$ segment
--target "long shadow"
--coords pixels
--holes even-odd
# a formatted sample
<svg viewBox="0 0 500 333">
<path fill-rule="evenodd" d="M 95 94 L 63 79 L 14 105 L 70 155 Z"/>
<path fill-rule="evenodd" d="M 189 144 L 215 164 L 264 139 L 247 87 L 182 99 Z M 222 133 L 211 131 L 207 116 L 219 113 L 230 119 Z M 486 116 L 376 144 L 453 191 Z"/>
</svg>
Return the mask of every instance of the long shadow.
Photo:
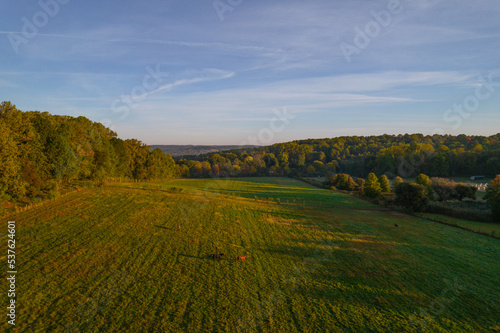
<svg viewBox="0 0 500 333">
<path fill-rule="evenodd" d="M 213 259 L 210 255 L 204 256 L 195 256 L 191 255 L 179 254 L 179 256 L 190 258 L 198 259 L 203 260 L 208 260 L 216 262 L 225 261 L 230 261 L 229 259 L 225 258 L 217 259 Z"/>
<path fill-rule="evenodd" d="M 153 225 L 156 227 L 161 229 L 170 230 L 178 230 L 175 228 L 170 228 L 158 225 Z"/>
</svg>

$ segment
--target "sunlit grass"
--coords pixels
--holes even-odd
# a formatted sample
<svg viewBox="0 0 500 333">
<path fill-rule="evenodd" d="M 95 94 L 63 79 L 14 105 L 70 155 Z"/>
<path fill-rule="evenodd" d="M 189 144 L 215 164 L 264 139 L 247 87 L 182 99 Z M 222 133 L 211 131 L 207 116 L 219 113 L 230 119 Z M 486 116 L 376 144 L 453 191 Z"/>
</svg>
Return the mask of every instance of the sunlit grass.
<svg viewBox="0 0 500 333">
<path fill-rule="evenodd" d="M 100 189 L 89 189 L 62 197 L 8 218 L 18 222 L 19 279 L 17 331 L 22 332 L 95 332 L 236 332 L 240 331 L 279 332 L 416 332 L 423 328 L 430 332 L 486 332 L 498 326 L 499 245 L 497 240 L 390 211 L 341 193 L 318 189 L 295 180 L 278 178 L 257 178 L 232 180 L 175 180 L 157 184 L 112 184 Z M 208 256 L 216 251 L 226 253 L 222 260 L 213 260 Z M 236 262 L 235 257 L 249 253 L 246 261 Z"/>
</svg>

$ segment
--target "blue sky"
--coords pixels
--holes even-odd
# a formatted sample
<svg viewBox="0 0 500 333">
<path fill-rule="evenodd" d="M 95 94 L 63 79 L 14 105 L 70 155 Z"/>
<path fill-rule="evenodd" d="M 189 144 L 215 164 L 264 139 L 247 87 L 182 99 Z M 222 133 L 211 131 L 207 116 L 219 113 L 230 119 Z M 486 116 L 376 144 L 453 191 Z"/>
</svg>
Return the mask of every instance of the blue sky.
<svg viewBox="0 0 500 333">
<path fill-rule="evenodd" d="M 19 109 L 47 111 L 51 113 L 85 117 L 107 124 L 122 138 L 136 138 L 148 144 L 268 144 L 298 139 L 334 137 L 344 135 L 367 135 L 416 133 L 431 134 L 436 133 L 490 135 L 500 132 L 500 2 L 496 0 L 468 1 L 464 0 L 306 1 L 223 0 L 187 1 L 164 0 L 160 1 L 112 0 L 106 1 L 43 0 L 38 1 L 4 1 L 0 5 L 0 100 L 11 100 Z"/>
</svg>

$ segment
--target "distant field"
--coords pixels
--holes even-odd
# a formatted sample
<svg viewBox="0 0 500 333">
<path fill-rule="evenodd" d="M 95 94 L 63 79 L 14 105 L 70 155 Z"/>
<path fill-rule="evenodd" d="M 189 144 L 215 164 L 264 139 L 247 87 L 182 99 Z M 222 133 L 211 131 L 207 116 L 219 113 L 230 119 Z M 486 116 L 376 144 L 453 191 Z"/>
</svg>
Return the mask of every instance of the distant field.
<svg viewBox="0 0 500 333">
<path fill-rule="evenodd" d="M 164 153 L 173 156 L 193 156 L 230 150 L 235 149 L 249 148 L 253 148 L 257 146 L 244 145 L 246 146 L 228 145 L 210 145 L 206 146 L 198 145 L 152 145 L 151 148 L 153 150 L 157 148 L 161 149 Z"/>
<path fill-rule="evenodd" d="M 498 240 L 387 210 L 338 192 L 319 189 L 295 180 L 280 178 L 254 178 L 230 180 L 175 180 L 159 184 L 112 184 L 99 189 L 88 189 L 66 195 L 24 212 L 2 218 L 17 221 L 18 277 L 18 318 L 15 332 L 422 332 L 492 332 L 500 330 L 500 244 Z M 208 257 L 217 250 L 226 254 L 219 262 Z M 235 262 L 236 256 L 250 254 L 245 261 Z M 4 317 L 0 330 L 10 331 Z M 6 262 L 6 251 L 2 251 L 1 262 Z M 6 238 L 5 227 L 0 236 Z M 5 268 L 1 277 L 5 281 Z"/>
</svg>

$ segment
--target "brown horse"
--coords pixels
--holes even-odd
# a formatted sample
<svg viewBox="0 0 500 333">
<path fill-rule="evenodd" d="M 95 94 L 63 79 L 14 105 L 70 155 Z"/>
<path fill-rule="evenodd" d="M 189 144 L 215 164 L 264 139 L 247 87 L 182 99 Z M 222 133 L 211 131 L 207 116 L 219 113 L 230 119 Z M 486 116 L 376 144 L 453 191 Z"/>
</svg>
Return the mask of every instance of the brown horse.
<svg viewBox="0 0 500 333">
<path fill-rule="evenodd" d="M 236 259 L 236 261 L 242 260 L 243 262 L 248 256 L 249 255 L 246 255 L 242 256 L 238 256 Z"/>
</svg>

